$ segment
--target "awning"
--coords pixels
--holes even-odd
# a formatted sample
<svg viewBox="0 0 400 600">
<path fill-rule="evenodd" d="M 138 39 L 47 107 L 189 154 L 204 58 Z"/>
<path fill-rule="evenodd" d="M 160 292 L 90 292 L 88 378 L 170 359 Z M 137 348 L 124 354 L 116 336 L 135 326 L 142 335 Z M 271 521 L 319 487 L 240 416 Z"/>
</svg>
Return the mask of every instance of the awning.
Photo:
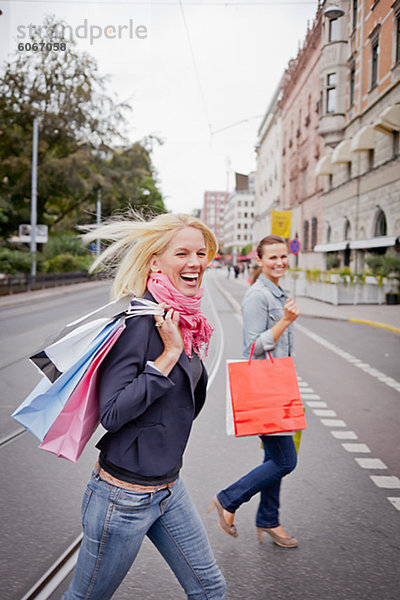
<svg viewBox="0 0 400 600">
<path fill-rule="evenodd" d="M 375 131 L 372 125 L 368 125 L 363 127 L 356 133 L 351 142 L 350 151 L 353 152 L 357 152 L 366 151 L 375 147 Z"/>
<path fill-rule="evenodd" d="M 400 104 L 396 104 L 386 108 L 381 114 L 373 126 L 373 128 L 383 133 L 391 135 L 393 131 L 400 131 Z"/>
<path fill-rule="evenodd" d="M 334 150 L 331 159 L 332 164 L 338 164 L 347 163 L 351 162 L 354 158 L 351 152 L 351 140 L 344 140 L 338 144 Z"/>
<path fill-rule="evenodd" d="M 338 242 L 334 243 L 320 244 L 314 246 L 313 251 L 316 252 L 327 252 L 344 250 L 348 248 L 350 243 L 348 240 L 346 241 Z"/>
<path fill-rule="evenodd" d="M 382 236 L 380 237 L 376 237 L 369 239 L 358 240 L 350 242 L 350 249 L 364 249 L 384 247 L 393 246 L 397 243 L 395 241 L 399 239 L 395 236 Z"/>
<path fill-rule="evenodd" d="M 329 175 L 333 173 L 333 167 L 331 163 L 331 156 L 329 155 L 325 155 L 325 156 L 321 158 L 318 162 L 316 166 L 315 171 L 316 176 L 322 176 Z"/>
<path fill-rule="evenodd" d="M 256 259 L 258 257 L 256 249 L 252 249 L 245 257 L 247 259 Z"/>
</svg>

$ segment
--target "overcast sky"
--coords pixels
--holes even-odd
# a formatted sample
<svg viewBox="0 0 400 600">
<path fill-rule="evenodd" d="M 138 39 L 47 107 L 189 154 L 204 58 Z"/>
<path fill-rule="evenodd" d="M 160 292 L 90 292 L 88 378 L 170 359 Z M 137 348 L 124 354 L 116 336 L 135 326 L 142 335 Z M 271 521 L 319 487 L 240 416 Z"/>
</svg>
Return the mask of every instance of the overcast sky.
<svg viewBox="0 0 400 600">
<path fill-rule="evenodd" d="M 79 48 L 87 51 L 97 59 L 100 73 L 111 75 L 109 91 L 115 93 L 119 100 L 128 101 L 132 106 L 130 137 L 133 141 L 151 134 L 161 137 L 165 143 L 156 149 L 153 156 L 158 181 L 168 209 L 177 212 L 189 212 L 202 206 L 204 190 L 232 190 L 234 170 L 245 174 L 255 169 L 255 149 L 258 128 L 281 76 L 289 60 L 296 56 L 299 42 L 306 36 L 307 21 L 313 22 L 318 1 L 218 0 L 127 0 L 118 2 L 66 1 L 36 1 L 0 0 L 1 17 L 0 56 L 2 60 L 28 37 L 28 25 L 41 25 L 46 14 L 55 14 L 71 26 Z M 231 174 L 228 183 L 227 172 L 228 163 Z"/>
</svg>

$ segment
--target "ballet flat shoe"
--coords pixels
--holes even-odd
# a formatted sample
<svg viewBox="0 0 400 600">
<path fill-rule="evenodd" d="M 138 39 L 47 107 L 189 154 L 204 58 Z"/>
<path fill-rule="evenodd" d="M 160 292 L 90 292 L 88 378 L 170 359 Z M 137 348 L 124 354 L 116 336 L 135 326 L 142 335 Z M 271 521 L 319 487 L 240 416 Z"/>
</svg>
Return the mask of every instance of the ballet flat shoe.
<svg viewBox="0 0 400 600">
<path fill-rule="evenodd" d="M 212 501 L 211 505 L 208 510 L 208 514 L 216 507 L 218 514 L 218 522 L 219 526 L 224 532 L 232 537 L 238 537 L 237 529 L 235 525 L 229 525 L 226 521 L 224 517 L 223 508 L 219 502 L 216 496 L 215 496 Z"/>
<path fill-rule="evenodd" d="M 289 548 L 293 548 L 298 547 L 298 542 L 295 538 L 291 536 L 285 537 L 279 536 L 273 529 L 257 527 L 257 531 L 258 537 L 260 544 L 262 541 L 262 533 L 265 532 L 269 534 L 273 539 L 274 543 L 281 547 Z"/>
</svg>

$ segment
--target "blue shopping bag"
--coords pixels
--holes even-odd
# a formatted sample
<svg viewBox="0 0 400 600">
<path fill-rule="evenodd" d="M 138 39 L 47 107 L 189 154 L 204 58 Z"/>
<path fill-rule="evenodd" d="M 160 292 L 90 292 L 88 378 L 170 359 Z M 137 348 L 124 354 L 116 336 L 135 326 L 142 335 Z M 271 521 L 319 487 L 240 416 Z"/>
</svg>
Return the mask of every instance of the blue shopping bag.
<svg viewBox="0 0 400 600">
<path fill-rule="evenodd" d="M 64 407 L 68 399 L 84 374 L 96 354 L 124 321 L 124 318 L 119 318 L 105 326 L 90 344 L 87 349 L 74 364 L 53 382 L 44 377 L 24 401 L 14 412 L 11 416 L 26 429 L 42 441 L 48 431 Z"/>
</svg>

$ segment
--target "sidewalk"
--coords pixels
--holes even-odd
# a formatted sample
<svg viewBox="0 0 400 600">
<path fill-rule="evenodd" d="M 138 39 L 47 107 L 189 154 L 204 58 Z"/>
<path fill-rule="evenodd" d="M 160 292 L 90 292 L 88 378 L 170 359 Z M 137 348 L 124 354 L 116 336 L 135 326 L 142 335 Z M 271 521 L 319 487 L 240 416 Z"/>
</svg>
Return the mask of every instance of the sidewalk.
<svg viewBox="0 0 400 600">
<path fill-rule="evenodd" d="M 321 318 L 325 318 L 365 323 L 371 325 L 384 328 L 400 334 L 400 305 L 334 305 L 302 296 L 296 296 L 296 302 L 301 310 L 301 315 Z M 249 285 L 243 277 L 239 277 L 235 281 L 245 287 Z"/>
</svg>

